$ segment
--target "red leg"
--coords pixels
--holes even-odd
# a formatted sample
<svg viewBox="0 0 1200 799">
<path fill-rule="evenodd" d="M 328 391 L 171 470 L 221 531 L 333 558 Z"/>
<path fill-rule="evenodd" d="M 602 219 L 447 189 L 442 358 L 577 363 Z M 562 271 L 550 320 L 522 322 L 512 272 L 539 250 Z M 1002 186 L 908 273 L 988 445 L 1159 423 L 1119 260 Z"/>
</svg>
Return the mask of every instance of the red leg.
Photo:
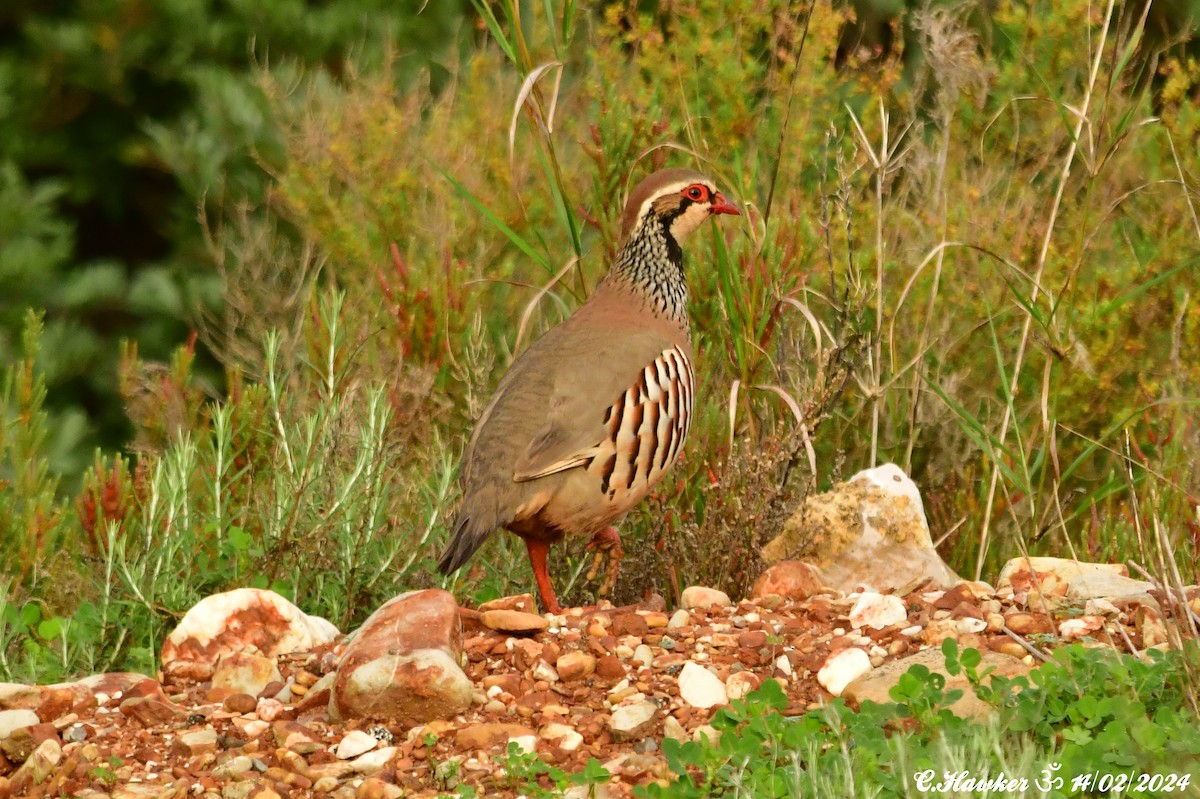
<svg viewBox="0 0 1200 799">
<path fill-rule="evenodd" d="M 598 589 L 598 595 L 603 596 L 609 593 L 615 585 L 619 568 L 619 564 L 624 555 L 619 534 L 615 527 L 609 527 L 595 534 L 587 548 L 595 552 L 592 565 L 587 575 L 588 580 L 594 580 L 599 574 L 607 554 L 607 561 L 605 565 L 605 577 Z"/>
<path fill-rule="evenodd" d="M 560 615 L 562 611 L 557 601 L 548 571 L 547 556 L 549 549 L 549 544 L 544 541 L 532 538 L 524 538 L 530 561 L 534 571 L 535 578 L 541 598 L 544 611 Z"/>
</svg>

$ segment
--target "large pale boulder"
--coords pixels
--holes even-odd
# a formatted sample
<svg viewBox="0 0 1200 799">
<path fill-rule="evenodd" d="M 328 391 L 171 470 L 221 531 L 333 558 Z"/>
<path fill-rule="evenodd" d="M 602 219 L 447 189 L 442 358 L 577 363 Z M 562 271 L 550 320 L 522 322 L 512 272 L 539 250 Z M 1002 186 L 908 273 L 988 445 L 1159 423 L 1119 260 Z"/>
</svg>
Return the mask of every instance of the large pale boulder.
<svg viewBox="0 0 1200 799">
<path fill-rule="evenodd" d="M 325 619 L 308 615 L 286 599 L 273 591 L 250 588 L 242 588 L 205 598 L 192 607 L 164 643 L 162 651 L 162 669 L 166 677 L 203 681 L 211 678 L 219 658 L 224 655 L 253 649 L 268 657 L 310 649 L 333 640 L 340 632 Z"/>
<path fill-rule="evenodd" d="M 1154 588 L 1153 583 L 1129 578 L 1127 567 L 1119 563 L 1097 563 L 1054 557 L 1018 557 L 1008 561 L 1001 570 L 997 586 L 997 594 L 1002 597 L 1011 597 L 1020 602 L 1038 601 L 1042 598 L 1055 601 L 1065 598 L 1079 600 L 1097 599 L 1122 600 L 1149 600 L 1148 592 Z"/>
<path fill-rule="evenodd" d="M 838 484 L 829 492 L 809 497 L 785 524 L 783 532 L 763 548 L 763 556 L 771 564 L 784 559 L 801 559 L 819 568 L 824 584 L 832 588 L 849 592 L 861 584 L 880 591 L 909 588 L 926 579 L 948 589 L 960 579 L 942 560 L 933 546 L 920 495 L 915 483 L 895 464 L 887 464 L 855 474 L 849 481 Z"/>
<path fill-rule="evenodd" d="M 444 590 L 431 589 L 402 594 L 390 600 L 373 613 L 354 634 L 340 660 L 329 703 L 330 716 L 341 719 L 370 718 L 415 723 L 452 717 L 469 707 L 472 697 L 472 684 L 459 666 L 462 638 L 457 604 L 453 596 Z"/>
<path fill-rule="evenodd" d="M 939 647 L 933 647 L 904 658 L 888 662 L 849 683 L 840 695 L 849 702 L 860 704 L 864 701 L 871 701 L 882 704 L 892 702 L 889 691 L 913 665 L 922 665 L 946 678 L 944 691 L 961 690 L 964 694 L 949 707 L 955 715 L 965 718 L 981 718 L 994 711 L 991 706 L 979 699 L 963 673 L 951 677 L 945 669 L 945 656 Z M 990 675 L 1009 678 L 1027 675 L 1032 668 L 1018 658 L 994 652 L 984 652 L 977 671 L 982 674 L 990 669 Z"/>
</svg>

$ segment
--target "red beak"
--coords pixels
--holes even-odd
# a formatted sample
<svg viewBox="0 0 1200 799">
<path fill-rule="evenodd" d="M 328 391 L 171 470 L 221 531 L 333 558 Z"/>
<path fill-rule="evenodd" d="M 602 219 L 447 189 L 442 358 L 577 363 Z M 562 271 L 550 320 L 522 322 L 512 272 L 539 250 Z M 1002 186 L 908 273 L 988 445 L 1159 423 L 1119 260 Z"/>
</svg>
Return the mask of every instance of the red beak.
<svg viewBox="0 0 1200 799">
<path fill-rule="evenodd" d="M 710 214 L 721 214 L 740 215 L 740 211 L 737 206 L 730 202 L 718 191 L 714 196 L 710 209 Z"/>
</svg>

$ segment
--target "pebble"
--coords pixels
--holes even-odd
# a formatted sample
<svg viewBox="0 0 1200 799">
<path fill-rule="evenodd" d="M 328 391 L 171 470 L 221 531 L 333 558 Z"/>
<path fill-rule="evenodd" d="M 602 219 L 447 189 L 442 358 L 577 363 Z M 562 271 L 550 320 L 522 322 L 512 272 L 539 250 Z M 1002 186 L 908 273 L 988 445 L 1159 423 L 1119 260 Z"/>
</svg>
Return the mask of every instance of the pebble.
<svg viewBox="0 0 1200 799">
<path fill-rule="evenodd" d="M 679 630 L 691 625 L 691 615 L 689 611 L 684 609 L 679 609 L 671 616 L 667 626 L 667 630 Z"/>
<path fill-rule="evenodd" d="M 730 607 L 732 603 L 728 595 L 722 591 L 702 586 L 690 586 L 681 593 L 681 609 L 705 609 Z"/>
<path fill-rule="evenodd" d="M 625 676 L 625 667 L 619 658 L 613 655 L 606 655 L 597 659 L 596 666 L 596 674 L 601 677 L 607 679 L 619 679 Z"/>
<path fill-rule="evenodd" d="M 377 773 L 383 769 L 392 759 L 398 751 L 397 747 L 391 746 L 376 749 L 368 752 L 351 761 L 354 771 L 360 774 L 369 775 Z"/>
<path fill-rule="evenodd" d="M 689 740 L 686 730 L 679 720 L 674 715 L 669 715 L 664 719 L 663 730 L 663 734 L 665 738 L 670 738 L 677 741 L 683 742 Z"/>
<path fill-rule="evenodd" d="M 956 630 L 961 634 L 972 634 L 984 631 L 988 625 L 985 620 L 973 618 L 962 618 L 957 620 L 956 625 Z"/>
<path fill-rule="evenodd" d="M 690 706 L 698 708 L 708 708 L 728 703 L 728 697 L 725 685 L 720 679 L 706 668 L 692 661 L 684 663 L 678 678 L 680 696 Z"/>
<path fill-rule="evenodd" d="M 560 679 L 565 682 L 571 682 L 582 679 L 594 673 L 596 668 L 596 657 L 580 650 L 571 650 L 559 656 L 554 665 Z"/>
<path fill-rule="evenodd" d="M 222 705 L 225 710 L 240 714 L 244 714 L 249 713 L 255 710 L 257 706 L 257 698 L 246 693 L 235 693 L 226 697 Z"/>
<path fill-rule="evenodd" d="M 532 676 L 534 680 L 543 681 L 550 683 L 559 682 L 559 675 L 556 669 L 545 660 L 539 660 L 533 670 Z"/>
<path fill-rule="evenodd" d="M 1086 636 L 1103 629 L 1105 621 L 1103 616 L 1084 616 L 1065 620 L 1059 624 L 1059 633 L 1061 637 L 1067 640 Z"/>
<path fill-rule="evenodd" d="M 498 609 L 482 612 L 480 619 L 483 625 L 492 630 L 512 634 L 533 634 L 547 630 L 550 625 L 549 620 L 536 614 L 516 610 Z"/>
<path fill-rule="evenodd" d="M 725 686 L 728 699 L 732 701 L 744 698 L 749 693 L 760 686 L 760 678 L 752 672 L 742 671 L 730 675 L 725 682 Z"/>
<path fill-rule="evenodd" d="M 41 720 L 35 711 L 28 709 L 20 708 L 18 709 L 0 710 L 0 739 L 8 738 L 17 730 L 39 724 Z"/>
<path fill-rule="evenodd" d="M 615 741 L 622 742 L 639 739 L 645 736 L 653 725 L 658 709 L 654 703 L 645 700 L 621 706 L 614 709 L 609 720 L 608 727 Z"/>
<path fill-rule="evenodd" d="M 849 621 L 852 627 L 858 629 L 865 626 L 878 630 L 906 621 L 908 614 L 905 605 L 899 597 L 869 592 L 860 595 L 849 614 Z"/>
<path fill-rule="evenodd" d="M 276 720 L 283 712 L 285 708 L 283 704 L 274 698 L 260 698 L 257 703 L 255 713 L 259 719 L 268 722 Z"/>
<path fill-rule="evenodd" d="M 351 760 L 376 748 L 379 743 L 378 739 L 368 733 L 361 730 L 350 730 L 342 739 L 335 751 L 335 756 L 341 760 Z"/>
<path fill-rule="evenodd" d="M 248 755 L 238 755 L 225 761 L 213 769 L 214 776 L 223 779 L 235 779 L 240 775 L 253 770 L 253 761 Z"/>
<path fill-rule="evenodd" d="M 869 656 L 862 649 L 854 648 L 848 648 L 835 653 L 828 658 L 818 672 L 817 677 L 819 683 L 834 696 L 840 696 L 848 684 L 859 677 L 871 671 L 872 667 Z"/>
<path fill-rule="evenodd" d="M 539 734 L 542 739 L 552 742 L 559 748 L 567 752 L 575 751 L 585 740 L 575 728 L 562 723 L 552 722 L 543 726 Z"/>
</svg>

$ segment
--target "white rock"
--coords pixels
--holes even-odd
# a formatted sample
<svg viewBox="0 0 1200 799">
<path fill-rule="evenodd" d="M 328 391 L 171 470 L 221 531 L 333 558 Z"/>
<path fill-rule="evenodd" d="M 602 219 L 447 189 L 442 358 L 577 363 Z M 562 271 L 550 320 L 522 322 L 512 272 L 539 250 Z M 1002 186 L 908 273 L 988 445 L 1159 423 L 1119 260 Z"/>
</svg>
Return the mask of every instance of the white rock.
<svg viewBox="0 0 1200 799">
<path fill-rule="evenodd" d="M 369 775 L 381 771 L 391 760 L 396 755 L 398 748 L 394 746 L 390 746 L 370 751 L 351 761 L 354 771 L 361 774 Z"/>
<path fill-rule="evenodd" d="M 615 795 L 612 789 L 606 784 L 589 784 L 587 785 L 575 785 L 568 788 L 561 795 L 563 799 L 615 799 Z"/>
<path fill-rule="evenodd" d="M 39 717 L 33 710 L 25 709 L 0 710 L 0 740 L 7 738 L 17 730 L 40 723 Z"/>
<path fill-rule="evenodd" d="M 1059 628 L 1060 636 L 1064 639 L 1071 639 L 1085 636 L 1103 629 L 1105 620 L 1102 616 L 1083 616 L 1077 618 L 1067 619 L 1060 623 Z"/>
<path fill-rule="evenodd" d="M 834 696 L 839 696 L 848 684 L 859 677 L 871 671 L 872 668 L 868 654 L 860 648 L 849 648 L 840 651 L 830 656 L 818 672 L 817 677 L 819 683 Z"/>
<path fill-rule="evenodd" d="M 532 676 L 535 681 L 542 680 L 552 683 L 559 681 L 559 676 L 555 668 L 545 660 L 539 660 L 534 669 Z"/>
<path fill-rule="evenodd" d="M 698 742 L 705 738 L 710 743 L 714 745 L 718 744 L 720 739 L 721 735 L 711 724 L 704 724 L 697 727 L 693 732 L 692 739 Z"/>
<path fill-rule="evenodd" d="M 343 760 L 351 760 L 376 748 L 379 742 L 375 737 L 362 730 L 352 730 L 346 734 L 338 745 L 335 752 L 337 758 Z"/>
<path fill-rule="evenodd" d="M 908 637 L 915 637 L 921 634 L 923 627 L 919 625 L 912 625 L 901 630 L 900 629 L 900 634 Z"/>
<path fill-rule="evenodd" d="M 907 610 L 902 600 L 894 595 L 883 595 L 869 591 L 860 595 L 849 614 L 849 622 L 854 629 L 866 626 L 879 630 L 907 620 Z"/>
<path fill-rule="evenodd" d="M 629 682 L 627 678 L 623 678 L 613 686 L 608 692 L 610 697 L 617 695 L 629 688 Z"/>
<path fill-rule="evenodd" d="M 955 626 L 957 631 L 961 634 L 969 634 L 981 632 L 987 628 L 987 622 L 982 619 L 978 619 L 971 617 L 964 617 L 956 621 Z"/>
<path fill-rule="evenodd" d="M 537 741 L 537 735 L 518 735 L 510 738 L 509 742 L 514 744 L 524 753 L 531 753 L 536 751 Z"/>
<path fill-rule="evenodd" d="M 583 742 L 583 737 L 573 727 L 557 722 L 551 722 L 543 726 L 540 732 L 540 736 L 547 741 L 557 742 L 557 747 L 565 751 L 575 751 Z"/>
<path fill-rule="evenodd" d="M 727 679 L 725 684 L 727 695 L 730 700 L 742 699 L 759 685 L 759 677 L 751 671 L 743 671 L 731 674 Z"/>
<path fill-rule="evenodd" d="M 725 685 L 716 675 L 694 662 L 689 661 L 684 664 L 678 678 L 679 691 L 682 699 L 694 708 L 707 708 L 727 704 L 728 698 Z"/>
<path fill-rule="evenodd" d="M 646 667 L 650 666 L 654 657 L 653 652 L 650 646 L 644 643 L 637 646 L 633 653 L 632 659 L 634 663 Z"/>
<path fill-rule="evenodd" d="M 272 726 L 269 722 L 259 719 L 256 719 L 246 722 L 242 729 L 244 735 L 251 739 L 259 737 L 263 733 L 267 731 Z"/>
<path fill-rule="evenodd" d="M 786 656 L 781 654 L 774 662 L 774 666 L 782 672 L 786 676 L 791 676 L 793 673 L 793 669 L 790 661 Z"/>
<path fill-rule="evenodd" d="M 237 776 L 250 771 L 253 767 L 253 761 L 248 755 L 239 755 L 231 758 L 213 769 L 213 775 L 218 778 L 226 780 L 234 780 Z"/>
<path fill-rule="evenodd" d="M 663 730 L 664 737 L 683 742 L 688 740 L 688 736 L 686 731 L 680 722 L 673 716 L 668 715 L 664 721 Z"/>
<path fill-rule="evenodd" d="M 643 738 L 652 725 L 658 709 L 654 703 L 647 701 L 641 701 L 634 703 L 620 706 L 613 710 L 608 725 L 614 739 L 619 742 Z"/>
<path fill-rule="evenodd" d="M 329 713 L 334 719 L 377 718 L 420 723 L 453 717 L 470 707 L 474 699 L 474 685 L 459 666 L 462 634 L 457 602 L 452 594 L 439 588 L 400 594 L 378 608 L 361 626 L 338 660 L 337 676 L 330 692 Z"/>
<path fill-rule="evenodd" d="M 671 617 L 668 623 L 668 630 L 673 631 L 689 626 L 691 623 L 691 616 L 688 610 L 682 609 L 678 609 Z"/>
<path fill-rule="evenodd" d="M 694 609 L 718 607 L 728 607 L 732 605 L 730 598 L 725 592 L 703 586 L 690 586 L 684 590 L 681 596 L 681 609 Z"/>
</svg>

